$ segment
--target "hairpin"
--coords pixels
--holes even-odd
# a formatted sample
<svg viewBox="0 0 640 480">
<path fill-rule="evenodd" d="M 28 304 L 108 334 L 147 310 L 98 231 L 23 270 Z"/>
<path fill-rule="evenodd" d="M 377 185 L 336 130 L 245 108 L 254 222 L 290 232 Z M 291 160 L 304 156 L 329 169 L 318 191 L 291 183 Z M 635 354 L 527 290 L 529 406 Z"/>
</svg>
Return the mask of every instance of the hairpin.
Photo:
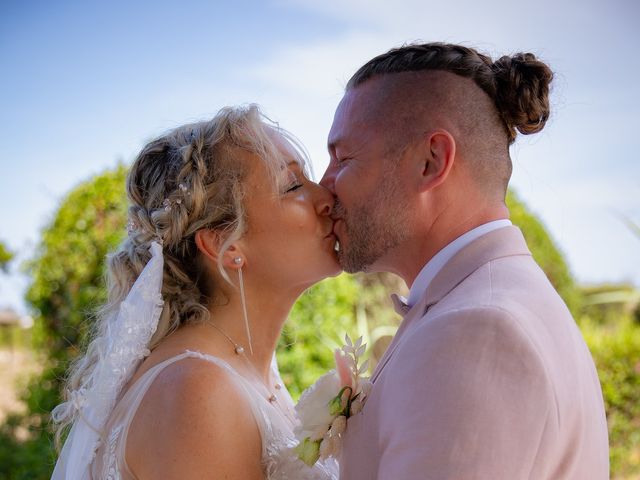
<svg viewBox="0 0 640 480">
<path fill-rule="evenodd" d="M 139 227 L 138 223 L 133 220 L 134 219 L 129 219 L 126 226 L 127 232 L 130 237 L 133 234 L 137 231 Z"/>
</svg>

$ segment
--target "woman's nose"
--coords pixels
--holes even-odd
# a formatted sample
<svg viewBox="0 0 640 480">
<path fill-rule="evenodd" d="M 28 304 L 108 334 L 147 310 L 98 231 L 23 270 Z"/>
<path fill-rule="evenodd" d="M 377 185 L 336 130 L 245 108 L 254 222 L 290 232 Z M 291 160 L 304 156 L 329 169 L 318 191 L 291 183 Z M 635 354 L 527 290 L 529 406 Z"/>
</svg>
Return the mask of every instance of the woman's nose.
<svg viewBox="0 0 640 480">
<path fill-rule="evenodd" d="M 331 215 L 335 201 L 334 197 L 331 191 L 321 184 L 315 184 L 316 208 L 317 214 L 327 216 Z"/>
</svg>

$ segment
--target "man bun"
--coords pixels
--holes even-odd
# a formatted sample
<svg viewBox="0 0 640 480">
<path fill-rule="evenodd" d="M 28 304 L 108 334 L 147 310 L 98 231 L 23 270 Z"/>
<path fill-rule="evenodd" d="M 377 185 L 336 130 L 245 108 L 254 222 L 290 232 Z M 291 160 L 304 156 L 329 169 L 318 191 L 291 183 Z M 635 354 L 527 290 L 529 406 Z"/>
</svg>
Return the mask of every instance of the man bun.
<svg viewBox="0 0 640 480">
<path fill-rule="evenodd" d="M 495 102 L 509 132 L 511 138 L 515 140 L 516 130 L 525 135 L 536 133 L 543 129 L 550 115 L 550 107 L 549 96 L 550 84 L 553 78 L 553 73 L 547 65 L 539 60 L 531 53 L 518 53 L 512 56 L 503 56 L 493 63 L 492 68 L 495 78 L 496 91 Z"/>
<path fill-rule="evenodd" d="M 508 137 L 509 145 L 514 142 L 518 132 L 529 134 L 540 132 L 550 116 L 549 89 L 553 76 L 551 69 L 531 53 L 518 53 L 512 56 L 504 56 L 493 62 L 491 57 L 472 48 L 461 45 L 435 42 L 420 44 L 410 44 L 395 48 L 372 59 L 363 65 L 351 78 L 347 84 L 347 89 L 352 89 L 377 76 L 407 72 L 432 71 L 445 71 L 471 80 L 492 99 L 498 111 Z"/>
</svg>

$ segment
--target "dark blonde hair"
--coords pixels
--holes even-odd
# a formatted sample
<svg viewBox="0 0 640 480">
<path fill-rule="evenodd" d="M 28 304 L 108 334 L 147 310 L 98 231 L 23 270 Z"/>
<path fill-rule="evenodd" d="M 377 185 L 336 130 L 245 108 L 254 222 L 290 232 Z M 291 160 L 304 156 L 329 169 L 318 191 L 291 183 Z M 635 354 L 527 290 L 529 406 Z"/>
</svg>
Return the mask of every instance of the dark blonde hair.
<svg viewBox="0 0 640 480">
<path fill-rule="evenodd" d="M 249 152 L 263 161 L 275 189 L 279 188 L 282 176 L 277 174 L 288 164 L 272 140 L 274 134 L 284 137 L 293 148 L 299 163 L 306 170 L 308 163 L 303 148 L 290 134 L 265 117 L 255 105 L 224 108 L 211 120 L 181 126 L 148 143 L 137 156 L 129 172 L 126 185 L 129 202 L 129 235 L 107 260 L 108 300 L 97 315 L 94 337 L 85 354 L 72 364 L 65 388 L 66 401 L 53 410 L 52 419 L 57 425 L 57 440 L 63 430 L 77 418 L 78 412 L 67 407 L 75 392 L 91 386 L 91 378 L 102 352 L 109 324 L 116 317 L 120 305 L 151 257 L 150 244 L 155 241 L 162 243 L 164 262 L 162 293 L 164 304 L 157 330 L 152 339 L 150 349 L 155 346 L 170 333 L 184 324 L 207 321 L 209 317 L 208 303 L 214 288 L 204 271 L 194 237 L 199 229 L 215 229 L 223 237 L 222 252 L 243 235 L 247 224 L 243 204 L 244 194 L 243 181 L 251 168 L 242 152 Z M 218 269 L 223 278 L 228 279 L 219 255 Z"/>
</svg>

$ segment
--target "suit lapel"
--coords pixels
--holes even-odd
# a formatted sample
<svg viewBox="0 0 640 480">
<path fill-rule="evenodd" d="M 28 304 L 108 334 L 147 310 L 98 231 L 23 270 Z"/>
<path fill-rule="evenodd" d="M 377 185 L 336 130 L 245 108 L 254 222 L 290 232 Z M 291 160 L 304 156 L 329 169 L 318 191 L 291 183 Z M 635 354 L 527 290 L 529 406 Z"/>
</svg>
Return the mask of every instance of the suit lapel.
<svg viewBox="0 0 640 480">
<path fill-rule="evenodd" d="M 424 315 L 426 311 L 427 296 L 424 296 L 418 303 L 408 310 L 391 343 L 378 363 L 374 372 L 371 377 L 371 381 L 374 382 L 386 364 L 388 362 L 399 343 L 401 338 L 406 331 L 409 325 Z"/>
<path fill-rule="evenodd" d="M 517 255 L 531 255 L 524 238 L 519 228 L 512 226 L 495 230 L 479 238 L 461 250 L 447 263 L 431 282 L 421 300 L 408 311 L 390 345 L 378 364 L 371 378 L 372 383 L 376 381 L 382 371 L 393 355 L 408 327 L 423 317 L 433 305 L 437 303 L 476 270 L 491 261 L 499 258 Z"/>
</svg>

